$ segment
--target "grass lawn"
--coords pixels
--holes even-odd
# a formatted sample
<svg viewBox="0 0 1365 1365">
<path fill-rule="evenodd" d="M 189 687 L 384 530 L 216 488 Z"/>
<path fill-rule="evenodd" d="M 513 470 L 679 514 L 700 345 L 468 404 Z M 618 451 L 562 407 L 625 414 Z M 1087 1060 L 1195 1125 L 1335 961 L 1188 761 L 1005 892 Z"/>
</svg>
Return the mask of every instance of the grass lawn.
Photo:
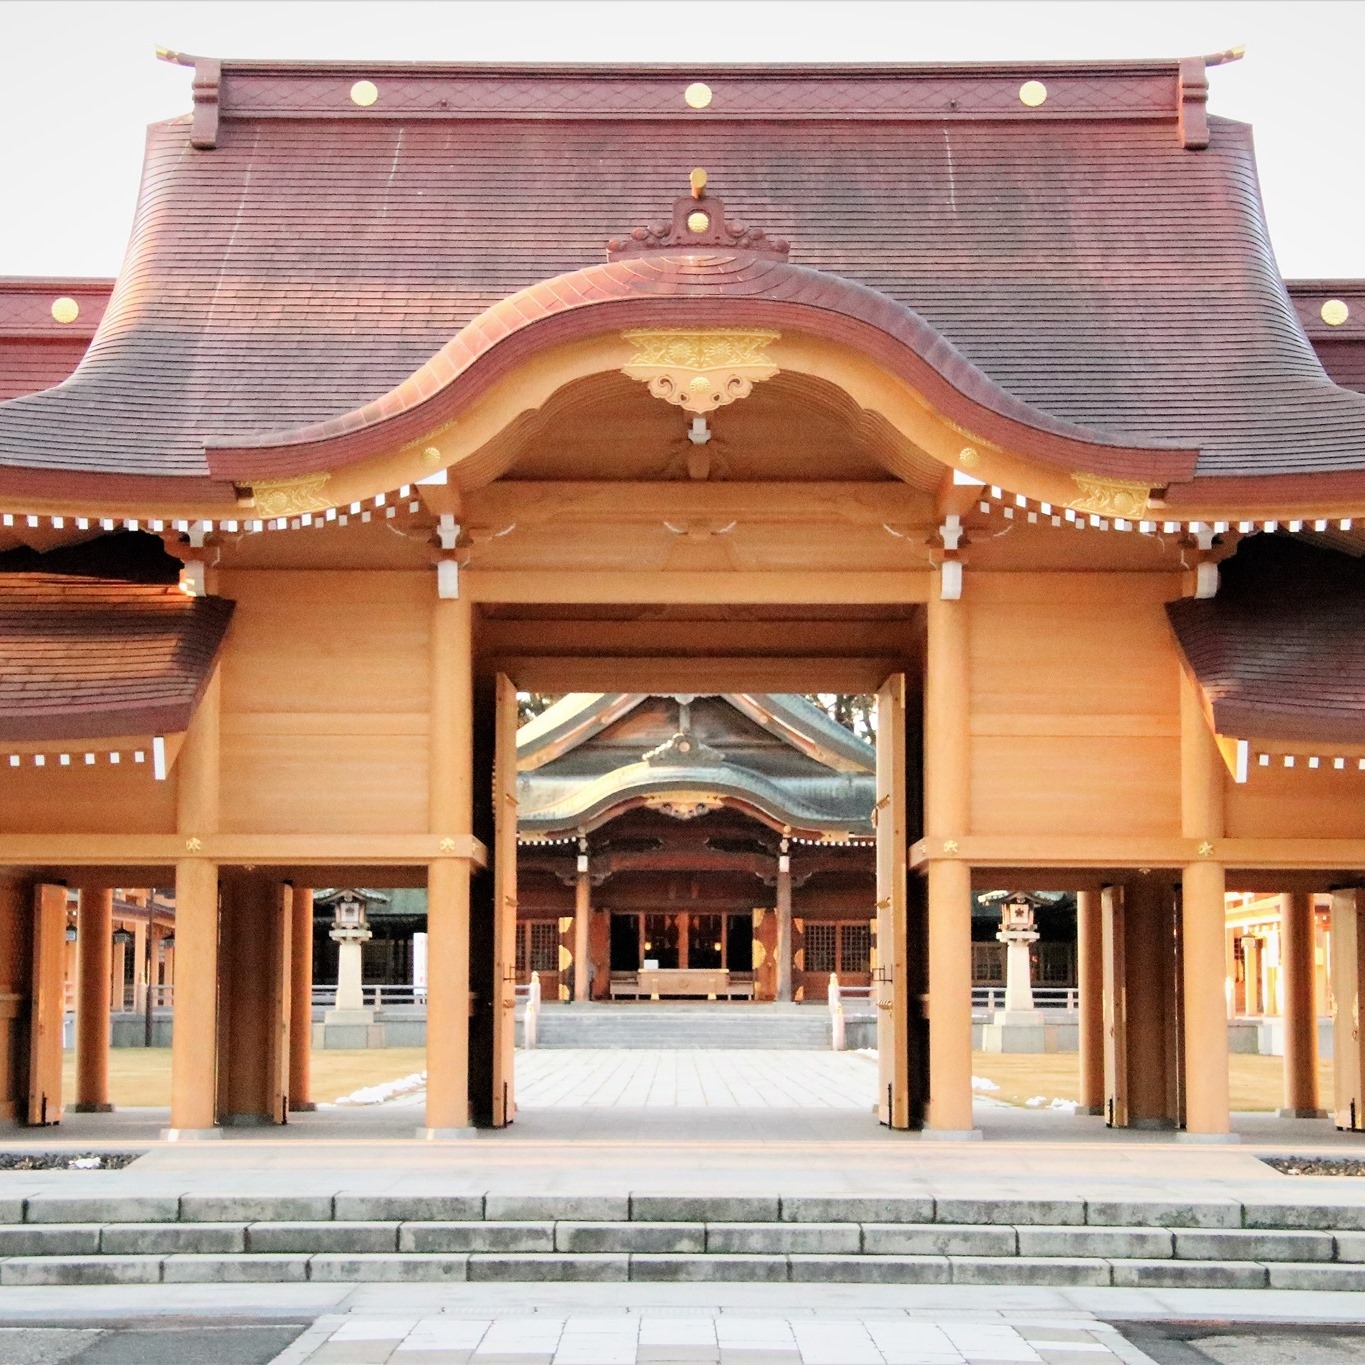
<svg viewBox="0 0 1365 1365">
<path fill-rule="evenodd" d="M 1078 1093 L 1076 1053 L 1030 1054 L 991 1054 L 976 1052 L 973 1056 L 973 1075 L 995 1081 L 1001 1088 L 989 1096 L 1019 1105 L 1035 1096 L 1076 1100 Z M 1234 1054 L 1229 1058 L 1230 1106 L 1233 1111 L 1272 1110 L 1283 1104 L 1283 1063 L 1280 1057 Z M 1319 1064 L 1320 1104 L 1329 1105 L 1333 1081 L 1332 1062 L 1326 1059 Z"/>
<path fill-rule="evenodd" d="M 361 1087 L 401 1078 L 425 1069 L 425 1054 L 422 1048 L 314 1050 L 312 1054 L 313 1099 L 328 1103 Z M 117 1107 L 168 1107 L 170 1103 L 170 1048 L 117 1048 L 110 1051 L 110 1101 Z M 74 1053 L 69 1051 L 64 1056 L 64 1103 L 75 1102 Z"/>
</svg>

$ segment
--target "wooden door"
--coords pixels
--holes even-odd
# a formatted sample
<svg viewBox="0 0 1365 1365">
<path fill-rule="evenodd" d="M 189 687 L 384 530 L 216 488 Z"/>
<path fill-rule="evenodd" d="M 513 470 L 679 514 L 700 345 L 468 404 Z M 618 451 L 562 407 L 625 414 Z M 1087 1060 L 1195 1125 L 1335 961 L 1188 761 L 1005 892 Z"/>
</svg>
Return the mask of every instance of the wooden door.
<svg viewBox="0 0 1365 1365">
<path fill-rule="evenodd" d="M 877 801 L 875 809 L 877 874 L 877 978 L 874 984 L 878 1013 L 878 1112 L 881 1123 L 900 1130 L 910 1125 L 909 990 L 906 928 L 908 829 L 906 769 L 906 686 L 904 673 L 892 674 L 879 689 L 877 713 Z"/>
<path fill-rule="evenodd" d="M 285 882 L 274 886 L 271 902 L 274 931 L 271 940 L 269 1017 L 273 1024 L 273 1046 L 270 1059 L 269 1100 L 271 1115 L 276 1123 L 288 1123 L 289 1103 L 292 1008 L 291 969 L 293 950 L 293 888 Z"/>
<path fill-rule="evenodd" d="M 492 1125 L 497 1128 L 511 1123 L 515 1115 L 515 1012 L 517 885 L 516 877 L 518 808 L 516 758 L 517 704 L 515 685 L 501 673 L 496 681 L 495 738 L 493 774 L 494 844 L 493 931 L 493 1072 Z"/>
<path fill-rule="evenodd" d="M 1106 1100 L 1106 1120 L 1110 1126 L 1127 1126 L 1127 1051 L 1124 1019 L 1126 991 L 1124 904 L 1120 887 L 1107 886 L 1102 889 L 1102 982 L 1104 1081 Z"/>
<path fill-rule="evenodd" d="M 28 1121 L 31 1125 L 54 1125 L 62 1120 L 62 1098 L 63 1027 L 65 1012 L 65 935 L 67 919 L 67 888 L 43 883 L 35 888 L 34 927 L 31 985 Z"/>
<path fill-rule="evenodd" d="M 1365 934 L 1361 933 L 1359 894 L 1357 890 L 1340 890 L 1333 893 L 1331 905 L 1331 965 L 1333 1002 L 1334 1092 L 1332 1109 L 1335 1128 L 1346 1130 L 1365 1130 L 1365 1042 L 1362 1038 L 1361 995 L 1365 982 Z"/>
</svg>

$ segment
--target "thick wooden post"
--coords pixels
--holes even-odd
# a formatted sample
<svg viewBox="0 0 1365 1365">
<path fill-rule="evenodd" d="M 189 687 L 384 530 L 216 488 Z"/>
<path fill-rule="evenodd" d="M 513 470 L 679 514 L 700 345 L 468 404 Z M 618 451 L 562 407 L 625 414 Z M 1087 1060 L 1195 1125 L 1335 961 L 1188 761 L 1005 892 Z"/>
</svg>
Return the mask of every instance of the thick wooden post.
<svg viewBox="0 0 1365 1365">
<path fill-rule="evenodd" d="M 1077 897 L 1077 951 L 1079 1039 L 1079 1092 L 1078 1113 L 1097 1115 L 1104 1113 L 1105 1083 L 1104 1047 L 1103 948 L 1100 892 L 1096 889 L 1080 891 Z"/>
<path fill-rule="evenodd" d="M 292 920 L 290 976 L 291 992 L 289 1076 L 288 1093 L 290 1111 L 311 1112 L 317 1108 L 311 1097 L 312 990 L 314 914 L 312 889 L 294 887 L 291 892 L 289 911 Z"/>
<path fill-rule="evenodd" d="M 1315 935 L 1313 895 L 1306 893 L 1280 896 L 1281 975 L 1284 999 L 1284 1104 L 1279 1112 L 1281 1117 L 1316 1118 L 1327 1116 L 1320 1106 L 1318 1081 L 1317 1010 L 1315 983 Z"/>
<path fill-rule="evenodd" d="M 971 1014 L 971 867 L 957 860 L 958 842 L 970 829 L 970 686 L 969 619 L 965 601 L 945 601 L 932 589 L 927 606 L 927 653 L 925 699 L 925 838 L 929 859 L 928 899 L 929 977 L 929 1095 L 926 1130 L 939 1135 L 980 1136 L 973 1128 L 971 1077 L 972 1045 Z"/>
<path fill-rule="evenodd" d="M 591 885 L 588 854 L 584 844 L 578 853 L 576 874 L 573 959 L 574 973 L 574 986 L 573 997 L 576 1002 L 585 1002 L 589 1000 L 592 969 L 589 947 L 591 914 Z"/>
<path fill-rule="evenodd" d="M 467 857 L 445 857 L 431 863 L 428 869 L 428 919 L 427 1090 L 426 1125 L 418 1134 L 431 1138 L 470 1133 L 469 1080 L 470 863 Z M 468 599 L 437 599 L 432 615 L 429 774 L 429 818 L 431 832 L 443 839 L 466 840 L 472 836 L 473 669 L 472 608 Z"/>
<path fill-rule="evenodd" d="M 1228 1047 L 1224 937 L 1226 920 L 1224 870 L 1217 858 L 1218 843 L 1224 835 L 1224 787 L 1225 769 L 1202 710 L 1195 681 L 1183 668 L 1180 673 L 1181 727 L 1181 801 L 1183 838 L 1198 841 L 1199 861 L 1183 869 L 1182 942 L 1185 1131 L 1189 1137 L 1210 1140 L 1227 1139 L 1229 1132 Z"/>
<path fill-rule="evenodd" d="M 782 850 L 779 854 L 776 884 L 775 908 L 776 918 L 776 999 L 780 1002 L 790 1002 L 793 998 L 792 888 L 790 858 L 787 841 L 783 840 Z"/>
<path fill-rule="evenodd" d="M 109 1070 L 113 891 L 108 889 L 85 888 L 80 893 L 78 924 L 79 993 L 76 1023 L 76 1094 L 73 1112 L 110 1112 L 108 1080 Z"/>
<path fill-rule="evenodd" d="M 221 675 L 215 669 L 189 729 L 176 766 L 178 832 L 185 844 L 186 857 L 176 865 L 176 920 L 177 986 L 174 996 L 172 1058 L 172 1101 L 170 1126 L 165 1135 L 170 1140 L 219 1137 L 222 1131 L 216 1127 L 219 897 L 217 865 L 194 857 L 203 835 L 218 831 Z"/>
</svg>

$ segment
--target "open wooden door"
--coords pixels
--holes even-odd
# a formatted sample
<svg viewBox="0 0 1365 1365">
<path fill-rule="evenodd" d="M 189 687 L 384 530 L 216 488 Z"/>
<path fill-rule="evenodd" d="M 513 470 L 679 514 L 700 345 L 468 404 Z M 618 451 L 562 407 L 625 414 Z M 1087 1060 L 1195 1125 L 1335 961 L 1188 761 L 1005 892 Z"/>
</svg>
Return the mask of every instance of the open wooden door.
<svg viewBox="0 0 1365 1365">
<path fill-rule="evenodd" d="M 493 941 L 494 969 L 492 1125 L 497 1128 L 511 1123 L 515 1116 L 515 1018 L 517 882 L 517 794 L 516 739 L 518 716 L 516 690 L 511 680 L 500 673 L 496 681 L 495 743 L 493 781 L 494 833 Z"/>
<path fill-rule="evenodd" d="M 65 1011 L 65 935 L 67 919 L 67 888 L 43 883 L 35 889 L 33 953 L 32 961 L 28 1107 L 27 1119 L 30 1125 L 58 1124 L 62 1118 L 63 1027 Z"/>
<path fill-rule="evenodd" d="M 909 985 L 906 930 L 908 833 L 906 767 L 906 685 L 904 673 L 892 674 L 879 689 L 877 715 L 877 800 L 875 810 L 877 870 L 877 970 L 873 981 L 878 1011 L 878 1112 L 881 1123 L 900 1130 L 910 1126 Z"/>
<path fill-rule="evenodd" d="M 1127 1105 L 1127 1046 L 1125 1025 L 1126 991 L 1125 936 L 1123 893 L 1120 887 L 1107 886 L 1102 889 L 1102 975 L 1105 1117 L 1109 1126 L 1126 1126 L 1128 1120 Z"/>
</svg>

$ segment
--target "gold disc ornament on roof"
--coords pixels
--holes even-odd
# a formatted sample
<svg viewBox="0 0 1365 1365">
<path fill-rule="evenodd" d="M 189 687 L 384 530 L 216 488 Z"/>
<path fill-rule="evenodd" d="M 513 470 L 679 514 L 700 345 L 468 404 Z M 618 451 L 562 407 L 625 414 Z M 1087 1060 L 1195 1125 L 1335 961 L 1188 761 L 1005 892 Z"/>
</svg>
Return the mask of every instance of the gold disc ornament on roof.
<svg viewBox="0 0 1365 1365">
<path fill-rule="evenodd" d="M 69 324 L 73 322 L 79 317 L 80 309 L 76 300 L 68 296 L 60 296 L 54 300 L 51 306 L 51 315 L 58 324 Z"/>
<path fill-rule="evenodd" d="M 1019 87 L 1018 97 L 1026 107 L 1035 108 L 1041 106 L 1048 99 L 1048 90 L 1044 83 L 1038 80 L 1028 80 Z"/>
<path fill-rule="evenodd" d="M 633 358 L 621 371 L 628 377 L 647 384 L 651 394 L 690 413 L 704 414 L 748 396 L 755 384 L 778 374 L 778 367 L 766 353 L 766 348 L 781 338 L 779 332 L 735 329 L 702 330 L 639 330 L 622 333 L 624 340 L 636 349 Z"/>
<path fill-rule="evenodd" d="M 379 95 L 378 87 L 374 82 L 367 80 L 361 80 L 353 83 L 349 93 L 351 101 L 358 106 L 368 108 L 377 102 Z"/>
<path fill-rule="evenodd" d="M 713 93 L 710 87 L 702 82 L 694 82 L 686 87 L 683 93 L 684 100 L 692 109 L 699 110 L 706 108 L 712 103 Z"/>
<path fill-rule="evenodd" d="M 1337 327 L 1345 323 L 1351 314 L 1348 304 L 1339 298 L 1330 298 L 1323 303 L 1319 311 L 1323 322 L 1330 326 Z"/>
</svg>

